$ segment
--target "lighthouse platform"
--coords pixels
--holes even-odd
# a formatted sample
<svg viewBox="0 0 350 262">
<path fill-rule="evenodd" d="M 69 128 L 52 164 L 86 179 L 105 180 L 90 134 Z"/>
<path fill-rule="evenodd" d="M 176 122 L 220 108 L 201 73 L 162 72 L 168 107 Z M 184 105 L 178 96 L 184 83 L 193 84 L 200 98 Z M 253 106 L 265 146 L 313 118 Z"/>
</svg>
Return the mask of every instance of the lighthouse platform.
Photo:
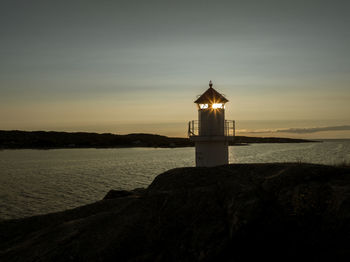
<svg viewBox="0 0 350 262">
<path fill-rule="evenodd" d="M 235 136 L 235 121 L 233 120 L 225 120 L 224 125 L 223 132 L 218 132 L 218 131 L 217 127 L 212 127 L 208 126 L 204 133 L 199 127 L 204 124 L 202 122 L 201 124 L 199 120 L 193 120 L 188 122 L 188 137 L 193 141 L 233 141 Z"/>
</svg>

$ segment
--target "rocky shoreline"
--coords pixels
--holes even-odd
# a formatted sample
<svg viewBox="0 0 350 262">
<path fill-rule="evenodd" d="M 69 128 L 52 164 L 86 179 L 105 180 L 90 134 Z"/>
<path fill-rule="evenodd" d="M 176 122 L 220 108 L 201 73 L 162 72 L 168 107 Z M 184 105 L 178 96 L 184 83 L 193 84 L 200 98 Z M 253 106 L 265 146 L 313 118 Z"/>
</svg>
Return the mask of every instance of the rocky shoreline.
<svg viewBox="0 0 350 262">
<path fill-rule="evenodd" d="M 249 261 L 253 259 L 264 259 L 276 261 L 346 261 L 350 256 L 350 168 L 310 164 L 286 163 L 284 164 L 235 164 L 209 168 L 179 168 L 171 170 L 157 176 L 148 188 L 129 191 L 110 191 L 104 199 L 95 203 L 70 210 L 50 214 L 0 222 L 0 261 Z"/>
</svg>

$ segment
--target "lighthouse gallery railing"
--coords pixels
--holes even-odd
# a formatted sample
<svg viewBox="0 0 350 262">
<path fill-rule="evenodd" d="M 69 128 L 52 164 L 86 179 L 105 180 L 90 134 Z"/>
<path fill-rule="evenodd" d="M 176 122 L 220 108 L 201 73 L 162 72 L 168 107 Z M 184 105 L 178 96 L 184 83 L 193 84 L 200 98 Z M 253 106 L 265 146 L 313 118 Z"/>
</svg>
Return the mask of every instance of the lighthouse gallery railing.
<svg viewBox="0 0 350 262">
<path fill-rule="evenodd" d="M 230 137 L 234 137 L 235 135 L 235 121 L 233 120 L 225 120 L 224 127 L 224 136 Z M 193 120 L 188 122 L 188 136 L 199 136 L 199 132 L 200 122 L 199 120 Z"/>
</svg>

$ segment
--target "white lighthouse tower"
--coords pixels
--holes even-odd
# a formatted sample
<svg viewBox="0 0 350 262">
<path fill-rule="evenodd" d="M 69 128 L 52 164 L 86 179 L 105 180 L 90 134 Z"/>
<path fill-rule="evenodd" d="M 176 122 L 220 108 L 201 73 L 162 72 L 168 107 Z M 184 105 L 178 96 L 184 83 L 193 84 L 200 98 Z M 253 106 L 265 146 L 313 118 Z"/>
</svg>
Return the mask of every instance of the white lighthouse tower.
<svg viewBox="0 0 350 262">
<path fill-rule="evenodd" d="M 193 103 L 196 103 L 198 107 L 198 121 L 194 120 L 189 122 L 188 133 L 190 139 L 195 142 L 196 166 L 199 167 L 203 166 L 207 167 L 228 164 L 228 142 L 233 140 L 235 133 L 235 122 L 232 120 L 225 120 L 225 105 L 228 101 L 223 95 L 216 91 L 213 87 L 212 81 L 209 82 L 209 88 Z"/>
</svg>

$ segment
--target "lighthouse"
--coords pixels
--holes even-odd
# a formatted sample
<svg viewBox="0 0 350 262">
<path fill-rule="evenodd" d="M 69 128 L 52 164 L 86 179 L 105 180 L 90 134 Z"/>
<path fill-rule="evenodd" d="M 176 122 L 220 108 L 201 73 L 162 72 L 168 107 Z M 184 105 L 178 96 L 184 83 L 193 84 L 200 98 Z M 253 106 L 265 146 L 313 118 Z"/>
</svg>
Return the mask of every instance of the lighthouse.
<svg viewBox="0 0 350 262">
<path fill-rule="evenodd" d="M 228 150 L 229 141 L 233 141 L 235 134 L 235 122 L 232 120 L 225 120 L 225 105 L 228 101 L 225 97 L 214 89 L 212 81 L 210 81 L 208 89 L 193 102 L 197 104 L 198 112 L 198 120 L 193 120 L 188 123 L 188 135 L 190 139 L 195 142 L 195 149 L 196 167 L 208 167 L 228 164 L 229 155 Z"/>
</svg>

